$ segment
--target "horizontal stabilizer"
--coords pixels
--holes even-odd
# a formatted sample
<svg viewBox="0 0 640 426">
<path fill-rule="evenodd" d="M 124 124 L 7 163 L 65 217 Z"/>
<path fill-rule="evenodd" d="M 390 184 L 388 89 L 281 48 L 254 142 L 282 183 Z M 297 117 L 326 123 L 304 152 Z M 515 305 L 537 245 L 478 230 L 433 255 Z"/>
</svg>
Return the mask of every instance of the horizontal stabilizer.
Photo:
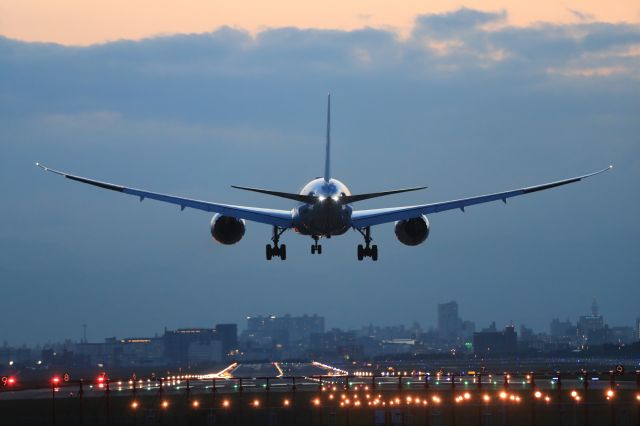
<svg viewBox="0 0 640 426">
<path fill-rule="evenodd" d="M 231 185 L 233 188 L 256 192 L 274 196 L 293 200 L 305 203 L 313 203 L 316 199 L 316 197 L 309 195 L 303 195 L 299 194 L 282 192 L 269 190 L 256 188 L 246 187 Z"/>
<path fill-rule="evenodd" d="M 427 188 L 426 186 L 424 187 L 419 187 L 409 188 L 387 191 L 371 193 L 360 194 L 344 196 L 340 200 L 344 203 L 350 203 L 379 197 L 401 193 L 420 190 Z"/>
</svg>

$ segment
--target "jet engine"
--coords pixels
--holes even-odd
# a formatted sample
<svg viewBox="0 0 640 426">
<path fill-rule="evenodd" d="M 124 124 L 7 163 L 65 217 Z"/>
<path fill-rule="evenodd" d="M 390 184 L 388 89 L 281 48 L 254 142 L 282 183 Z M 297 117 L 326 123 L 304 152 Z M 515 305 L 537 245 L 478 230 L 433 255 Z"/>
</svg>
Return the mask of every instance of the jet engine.
<svg viewBox="0 0 640 426">
<path fill-rule="evenodd" d="M 215 240 L 222 244 L 229 245 L 235 244 L 241 240 L 245 233 L 245 220 L 217 214 L 212 217 L 210 228 L 211 234 Z"/>
<path fill-rule="evenodd" d="M 423 215 L 419 217 L 395 222 L 395 233 L 398 240 L 405 245 L 415 246 L 424 242 L 428 238 L 429 232 L 429 222 L 426 216 Z"/>
</svg>

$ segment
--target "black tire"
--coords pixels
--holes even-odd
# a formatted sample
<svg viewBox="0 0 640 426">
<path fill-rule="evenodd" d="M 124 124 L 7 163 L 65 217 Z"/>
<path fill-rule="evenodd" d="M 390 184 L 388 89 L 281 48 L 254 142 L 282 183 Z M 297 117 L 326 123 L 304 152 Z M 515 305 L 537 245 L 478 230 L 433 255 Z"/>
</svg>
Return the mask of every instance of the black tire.
<svg viewBox="0 0 640 426">
<path fill-rule="evenodd" d="M 371 248 L 371 257 L 373 261 L 377 261 L 378 259 L 378 249 L 377 245 L 373 245 Z"/>
<path fill-rule="evenodd" d="M 322 254 L 322 247 L 323 246 L 319 245 L 317 247 L 317 252 L 318 254 Z"/>
<path fill-rule="evenodd" d="M 313 246 L 312 244 L 311 249 L 311 254 L 315 254 L 316 249 L 314 244 Z"/>
<path fill-rule="evenodd" d="M 282 260 L 286 260 L 286 246 L 287 245 L 283 244 L 280 246 L 279 255 L 281 259 Z"/>
<path fill-rule="evenodd" d="M 362 261 L 364 256 L 364 252 L 363 247 L 360 243 L 357 248 L 357 257 L 359 261 Z"/>
<path fill-rule="evenodd" d="M 270 244 L 267 244 L 266 247 L 266 259 L 271 261 L 273 254 L 272 248 Z"/>
</svg>

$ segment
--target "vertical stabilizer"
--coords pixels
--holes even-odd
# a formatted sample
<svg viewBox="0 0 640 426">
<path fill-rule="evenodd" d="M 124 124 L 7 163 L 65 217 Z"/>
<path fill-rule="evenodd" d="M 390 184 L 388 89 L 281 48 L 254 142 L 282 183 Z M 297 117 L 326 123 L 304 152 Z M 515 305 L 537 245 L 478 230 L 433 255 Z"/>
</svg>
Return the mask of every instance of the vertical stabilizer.
<svg viewBox="0 0 640 426">
<path fill-rule="evenodd" d="M 328 183 L 331 177 L 330 172 L 330 109 L 331 103 L 330 94 L 329 92 L 327 100 L 327 118 L 326 141 L 326 154 L 325 159 L 324 180 Z"/>
</svg>

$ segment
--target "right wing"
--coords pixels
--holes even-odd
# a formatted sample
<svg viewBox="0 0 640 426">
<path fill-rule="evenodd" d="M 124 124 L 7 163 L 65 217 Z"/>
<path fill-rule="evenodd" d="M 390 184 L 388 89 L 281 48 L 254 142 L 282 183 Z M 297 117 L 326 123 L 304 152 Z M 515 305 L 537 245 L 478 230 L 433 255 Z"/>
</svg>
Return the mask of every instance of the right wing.
<svg viewBox="0 0 640 426">
<path fill-rule="evenodd" d="M 292 215 L 291 211 L 229 205 L 208 202 L 131 188 L 77 176 L 51 169 L 36 162 L 36 165 L 47 171 L 60 175 L 72 180 L 130 195 L 139 197 L 141 201 L 147 198 L 172 204 L 179 205 L 183 211 L 186 207 L 220 214 L 226 216 L 287 228 L 292 228 Z"/>
<path fill-rule="evenodd" d="M 593 173 L 549 183 L 502 192 L 456 200 L 422 205 L 367 210 L 353 211 L 352 216 L 352 226 L 355 228 L 363 228 L 380 224 L 419 217 L 423 215 L 456 209 L 464 211 L 465 207 L 478 204 L 494 201 L 501 200 L 505 203 L 508 198 L 540 191 L 571 183 L 577 182 L 581 180 L 604 172 L 612 168 L 612 165 L 607 168 Z"/>
</svg>

